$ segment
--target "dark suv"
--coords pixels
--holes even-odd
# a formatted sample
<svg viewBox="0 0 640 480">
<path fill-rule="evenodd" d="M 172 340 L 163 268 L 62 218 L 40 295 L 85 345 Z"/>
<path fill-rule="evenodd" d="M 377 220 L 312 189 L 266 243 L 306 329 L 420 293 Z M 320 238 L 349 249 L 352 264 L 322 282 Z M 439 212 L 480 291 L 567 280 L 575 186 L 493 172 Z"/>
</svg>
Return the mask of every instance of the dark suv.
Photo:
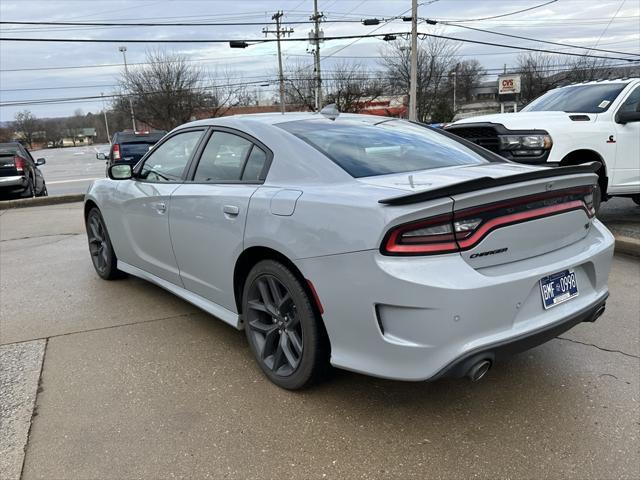
<svg viewBox="0 0 640 480">
<path fill-rule="evenodd" d="M 115 133 L 112 138 L 112 143 L 110 151 L 108 155 L 101 153 L 96 154 L 96 158 L 100 160 L 107 160 L 107 170 L 113 163 L 120 163 L 129 164 L 133 166 L 150 150 L 152 146 L 160 140 L 167 132 L 162 130 L 142 131 L 125 130 L 125 131 Z"/>
<path fill-rule="evenodd" d="M 27 198 L 37 196 L 47 196 L 47 190 L 44 178 L 38 167 L 45 164 L 45 158 L 40 158 L 35 161 L 26 148 L 16 141 L 9 143 L 0 143 L 0 196 L 17 195 Z"/>
</svg>

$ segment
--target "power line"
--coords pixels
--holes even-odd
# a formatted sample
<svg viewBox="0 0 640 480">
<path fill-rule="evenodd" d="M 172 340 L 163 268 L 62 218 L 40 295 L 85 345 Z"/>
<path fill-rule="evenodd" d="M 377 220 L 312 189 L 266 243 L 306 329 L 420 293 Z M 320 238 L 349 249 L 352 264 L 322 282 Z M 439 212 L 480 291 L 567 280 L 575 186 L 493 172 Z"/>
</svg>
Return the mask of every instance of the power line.
<svg viewBox="0 0 640 480">
<path fill-rule="evenodd" d="M 440 23 L 446 25 L 486 33 L 513 38 L 542 43 L 560 46 L 570 48 L 584 49 L 590 51 L 598 51 L 608 53 L 627 55 L 640 56 L 640 54 L 624 52 L 613 50 L 601 49 L 593 47 L 589 47 L 559 42 L 548 41 L 517 35 L 498 32 L 490 30 L 462 25 L 451 22 L 442 22 L 428 19 L 424 19 L 427 23 L 432 22 Z"/>
<path fill-rule="evenodd" d="M 239 39 L 235 38 L 227 39 L 91 39 L 65 38 L 9 37 L 0 37 L 0 41 L 31 42 L 54 43 L 218 43 L 245 42 L 251 44 L 255 44 L 276 42 L 278 39 Z M 334 40 L 357 39 L 382 37 L 387 34 L 362 34 L 358 35 L 347 35 L 325 36 L 323 40 Z M 305 37 L 292 37 L 290 38 L 281 38 L 281 41 L 289 41 L 293 42 L 298 41 L 307 42 L 310 40 Z M 407 32 L 395 32 L 390 35 L 405 35 Z"/>
<path fill-rule="evenodd" d="M 510 49 L 554 54 L 587 58 L 595 58 L 609 60 L 618 60 L 630 62 L 636 62 L 640 60 L 620 57 L 605 56 L 580 53 L 566 52 L 561 52 L 552 50 L 528 47 L 502 44 L 477 40 L 459 38 L 450 36 L 424 33 L 419 33 L 419 36 L 423 37 L 429 37 L 469 43 L 482 45 L 493 46 Z"/>
<path fill-rule="evenodd" d="M 523 9 L 508 13 L 491 16 L 487 17 L 471 19 L 466 19 L 454 20 L 457 22 L 466 22 L 481 21 L 499 18 L 510 16 L 540 8 L 547 5 L 557 2 L 559 0 L 551 0 L 544 3 Z"/>
<path fill-rule="evenodd" d="M 117 22 L 55 22 L 51 21 L 47 22 L 37 21 L 0 21 L 0 24 L 21 25 L 63 26 L 87 26 L 110 27 L 136 26 L 151 27 L 168 27 L 215 26 L 263 26 L 266 22 L 168 22 L 164 23 L 148 22 Z M 355 19 L 336 19 L 325 21 L 328 23 L 359 23 L 362 21 Z M 303 20 L 297 21 L 282 21 L 281 24 L 288 24 L 292 25 L 301 24 L 312 24 L 315 22 Z"/>
<path fill-rule="evenodd" d="M 59 38 L 55 39 L 47 38 L 11 38 L 1 37 L 0 41 L 34 42 L 75 43 L 216 43 L 245 42 L 249 44 L 255 44 L 275 42 L 277 39 L 248 39 L 244 40 L 234 39 L 119 39 L 77 39 Z M 634 62 L 639 60 L 627 58 L 568 52 L 561 52 L 552 50 L 520 46 L 509 45 L 442 35 L 423 33 L 418 34 L 423 38 L 428 37 L 437 38 L 472 44 L 484 45 L 517 50 L 538 52 L 587 58 L 593 58 Z M 325 41 L 333 40 L 375 38 L 387 36 L 406 36 L 409 32 L 388 32 L 379 34 L 373 33 L 368 34 L 352 35 L 324 36 Z M 290 42 L 308 42 L 308 38 L 293 37 L 289 38 L 281 38 L 281 41 Z M 335 53 L 344 49 L 348 45 L 339 49 Z"/>
</svg>

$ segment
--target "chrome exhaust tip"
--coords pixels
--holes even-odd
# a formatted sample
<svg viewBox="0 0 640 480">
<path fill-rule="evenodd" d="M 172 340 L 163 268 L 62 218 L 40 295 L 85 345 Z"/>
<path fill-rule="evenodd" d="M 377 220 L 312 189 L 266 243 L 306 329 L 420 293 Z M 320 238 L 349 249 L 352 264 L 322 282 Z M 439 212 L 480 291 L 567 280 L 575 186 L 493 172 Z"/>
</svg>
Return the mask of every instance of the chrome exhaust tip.
<svg viewBox="0 0 640 480">
<path fill-rule="evenodd" d="M 472 366 L 469 370 L 466 376 L 473 382 L 476 382 L 482 379 L 490 369 L 492 364 L 490 360 L 481 360 Z"/>
<path fill-rule="evenodd" d="M 594 322 L 601 316 L 602 316 L 605 311 L 605 305 L 601 305 L 596 311 L 588 321 L 590 322 Z"/>
</svg>

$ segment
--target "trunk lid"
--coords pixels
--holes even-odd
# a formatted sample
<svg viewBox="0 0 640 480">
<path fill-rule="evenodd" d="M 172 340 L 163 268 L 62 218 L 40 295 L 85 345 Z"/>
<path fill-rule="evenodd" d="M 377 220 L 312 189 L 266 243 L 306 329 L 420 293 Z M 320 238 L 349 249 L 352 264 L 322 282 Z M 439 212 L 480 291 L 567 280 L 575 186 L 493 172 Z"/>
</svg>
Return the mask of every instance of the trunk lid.
<svg viewBox="0 0 640 480">
<path fill-rule="evenodd" d="M 15 154 L 4 153 L 0 152 L 0 176 L 15 176 L 19 174 L 15 167 Z"/>
<path fill-rule="evenodd" d="M 450 220 L 461 255 L 471 267 L 480 268 L 512 262 L 544 254 L 576 242 L 586 236 L 591 225 L 593 197 L 598 177 L 592 172 L 600 165 L 595 162 L 583 166 L 552 168 L 533 167 L 507 163 L 465 167 L 455 167 L 438 170 L 363 179 L 368 183 L 394 188 L 411 193 L 379 201 L 387 205 L 406 205 L 447 197 L 453 200 Z"/>
</svg>

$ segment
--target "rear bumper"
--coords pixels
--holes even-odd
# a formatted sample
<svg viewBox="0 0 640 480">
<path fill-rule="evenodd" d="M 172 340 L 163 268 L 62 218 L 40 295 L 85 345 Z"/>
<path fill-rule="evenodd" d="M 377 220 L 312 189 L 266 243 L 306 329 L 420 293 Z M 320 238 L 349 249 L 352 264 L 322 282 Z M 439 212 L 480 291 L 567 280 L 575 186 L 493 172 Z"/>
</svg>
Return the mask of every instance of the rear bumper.
<svg viewBox="0 0 640 480">
<path fill-rule="evenodd" d="M 472 366 L 483 360 L 488 360 L 493 363 L 500 360 L 535 347 L 557 337 L 582 322 L 595 322 L 604 312 L 606 301 L 609 295 L 607 291 L 603 297 L 592 305 L 576 313 L 561 321 L 523 335 L 490 345 L 467 353 L 453 361 L 429 380 L 434 380 L 447 377 L 460 378 L 466 375 Z"/>
<path fill-rule="evenodd" d="M 607 282 L 613 256 L 614 236 L 596 219 L 587 236 L 560 249 L 530 258 L 490 267 L 472 268 L 458 253 L 423 257 L 385 257 L 375 250 L 297 260 L 298 267 L 314 285 L 324 309 L 323 319 L 331 342 L 331 363 L 337 367 L 385 378 L 414 381 L 422 381 L 458 374 L 465 361 L 482 352 L 499 358 L 546 341 L 587 318 L 601 306 L 608 294 Z M 547 310 L 543 309 L 539 280 L 548 275 L 568 269 L 575 271 L 579 289 L 577 297 Z"/>
<path fill-rule="evenodd" d="M 21 175 L 19 176 L 12 176 L 0 177 L 0 190 L 4 192 L 7 191 L 20 191 L 25 189 L 28 185 L 28 181 L 26 177 Z"/>
</svg>

